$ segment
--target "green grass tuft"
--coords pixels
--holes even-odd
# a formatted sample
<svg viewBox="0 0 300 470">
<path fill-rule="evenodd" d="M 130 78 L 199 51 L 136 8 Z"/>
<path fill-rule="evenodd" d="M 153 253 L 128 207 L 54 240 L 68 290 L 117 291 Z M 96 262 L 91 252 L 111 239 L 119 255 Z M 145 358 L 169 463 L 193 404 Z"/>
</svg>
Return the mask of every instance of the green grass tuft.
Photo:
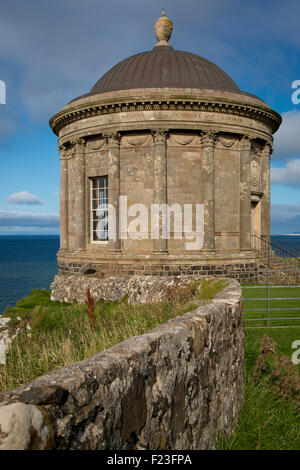
<svg viewBox="0 0 300 470">
<path fill-rule="evenodd" d="M 292 393 L 287 397 L 283 397 L 280 392 L 287 391 L 280 389 L 274 379 L 274 362 L 271 357 L 267 362 L 265 370 L 261 377 L 254 376 L 253 372 L 260 353 L 261 342 L 265 335 L 276 342 L 276 354 L 279 358 L 285 356 L 290 358 L 294 350 L 290 347 L 295 339 L 300 339 L 300 327 L 296 328 L 273 329 L 267 328 L 246 330 L 246 378 L 244 404 L 234 434 L 228 437 L 220 436 L 218 440 L 218 448 L 229 450 L 295 450 L 300 448 L 300 414 L 299 403 Z M 293 366 L 300 371 L 300 366 Z"/>
</svg>

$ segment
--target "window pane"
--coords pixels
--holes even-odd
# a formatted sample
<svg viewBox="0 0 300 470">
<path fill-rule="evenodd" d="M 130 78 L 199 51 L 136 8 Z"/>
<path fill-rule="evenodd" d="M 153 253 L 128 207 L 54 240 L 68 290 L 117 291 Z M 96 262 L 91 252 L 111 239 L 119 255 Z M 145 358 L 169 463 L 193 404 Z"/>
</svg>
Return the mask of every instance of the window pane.
<svg viewBox="0 0 300 470">
<path fill-rule="evenodd" d="M 92 241 L 107 241 L 108 239 L 108 176 L 101 176 L 103 177 L 93 178 L 92 183 L 92 189 L 91 193 L 92 197 L 91 203 L 92 215 Z"/>
</svg>

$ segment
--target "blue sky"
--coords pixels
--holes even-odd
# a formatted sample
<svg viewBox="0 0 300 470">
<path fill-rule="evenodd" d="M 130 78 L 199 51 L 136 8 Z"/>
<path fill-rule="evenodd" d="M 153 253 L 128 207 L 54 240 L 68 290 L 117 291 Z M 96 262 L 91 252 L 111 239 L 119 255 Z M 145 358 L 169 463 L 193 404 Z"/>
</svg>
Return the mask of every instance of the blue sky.
<svg viewBox="0 0 300 470">
<path fill-rule="evenodd" d="M 198 54 L 214 62 L 228 73 L 241 89 L 259 96 L 283 116 L 283 124 L 275 136 L 272 170 L 271 200 L 272 208 L 272 233 L 300 232 L 300 104 L 292 104 L 292 82 L 300 79 L 300 37 L 299 32 L 300 2 L 296 0 L 266 0 L 262 1 L 230 0 L 164 0 L 163 4 L 159 1 L 125 0 L 50 0 L 11 0 L 1 5 L 0 26 L 0 79 L 6 83 L 6 104 L 0 104 L 0 234 L 51 234 L 59 232 L 59 159 L 57 149 L 57 139 L 48 126 L 49 118 L 73 98 L 87 92 L 108 69 L 124 58 L 146 50 L 151 50 L 156 42 L 153 32 L 153 23 L 160 15 L 163 6 L 173 22 L 173 33 L 170 41 L 174 48 Z"/>
</svg>

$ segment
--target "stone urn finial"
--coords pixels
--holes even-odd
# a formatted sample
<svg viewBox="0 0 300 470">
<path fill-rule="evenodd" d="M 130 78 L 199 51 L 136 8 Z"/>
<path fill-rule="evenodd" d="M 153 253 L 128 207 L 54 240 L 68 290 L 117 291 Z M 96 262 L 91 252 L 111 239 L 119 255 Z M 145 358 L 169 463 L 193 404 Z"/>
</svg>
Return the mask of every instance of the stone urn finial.
<svg viewBox="0 0 300 470">
<path fill-rule="evenodd" d="M 173 25 L 172 21 L 168 18 L 167 18 L 165 14 L 165 10 L 163 8 L 162 12 L 162 16 L 155 22 L 154 29 L 156 37 L 158 41 L 158 43 L 154 46 L 171 46 L 168 42 L 172 33 L 172 29 Z"/>
</svg>

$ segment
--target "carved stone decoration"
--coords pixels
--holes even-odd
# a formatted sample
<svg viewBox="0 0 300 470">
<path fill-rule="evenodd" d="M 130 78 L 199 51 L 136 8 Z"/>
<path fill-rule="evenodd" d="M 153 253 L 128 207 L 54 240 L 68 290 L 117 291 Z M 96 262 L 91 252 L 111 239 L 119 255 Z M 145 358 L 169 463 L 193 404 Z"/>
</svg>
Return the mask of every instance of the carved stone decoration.
<svg viewBox="0 0 300 470">
<path fill-rule="evenodd" d="M 195 138 L 195 134 L 189 135 L 181 134 L 177 133 L 173 133 L 172 136 L 176 143 L 180 144 L 181 145 L 187 145 L 191 143 L 192 143 Z"/>
<path fill-rule="evenodd" d="M 260 153 L 261 149 L 261 147 L 259 143 L 255 141 L 252 141 L 251 146 L 251 152 L 254 154 L 258 155 Z"/>
<path fill-rule="evenodd" d="M 66 111 L 58 116 L 53 116 L 49 122 L 54 132 L 58 135 L 60 129 L 69 124 L 86 118 L 116 113 L 121 111 L 126 113 L 133 112 L 151 110 L 162 110 L 181 111 L 183 110 L 192 112 L 195 111 L 202 111 L 206 113 L 204 116 L 205 121 L 215 121 L 214 113 L 218 110 L 219 113 L 226 114 L 230 111 L 230 115 L 255 119 L 265 124 L 269 129 L 270 134 L 273 129 L 277 129 L 280 123 L 279 118 L 272 113 L 265 110 L 258 115 L 255 109 L 249 106 L 241 106 L 237 104 L 231 104 L 230 107 L 222 102 L 216 103 L 212 106 L 206 101 L 194 101 L 187 109 L 181 102 L 181 100 L 171 100 L 165 101 L 154 102 L 145 101 L 142 106 L 135 103 L 128 103 L 121 102 L 117 107 L 112 104 L 107 104 L 104 106 L 99 106 L 91 111 L 89 107 L 85 107 L 76 112 Z M 216 108 L 215 104 L 219 106 Z"/>
<path fill-rule="evenodd" d="M 227 136 L 222 136 L 224 137 L 219 137 L 218 140 L 224 147 L 228 148 L 232 147 L 235 142 L 236 142 L 236 138 L 234 138 Z"/>
<path fill-rule="evenodd" d="M 60 154 L 60 158 L 63 159 L 67 159 L 68 155 L 68 148 L 66 144 L 62 144 L 57 147 Z"/>
<path fill-rule="evenodd" d="M 172 21 L 168 18 L 166 17 L 164 9 L 162 12 L 162 16 L 155 22 L 154 29 L 156 37 L 158 41 L 159 42 L 155 45 L 158 46 L 170 46 L 167 41 L 169 40 L 172 33 Z"/>
<path fill-rule="evenodd" d="M 80 137 L 80 138 L 75 139 L 70 142 L 73 147 L 73 149 L 75 152 L 76 153 L 84 153 L 87 142 L 85 138 Z"/>
<path fill-rule="evenodd" d="M 149 136 L 148 134 L 144 135 L 126 136 L 123 137 L 124 145 L 128 144 L 134 147 L 139 147 L 145 145 L 148 140 Z"/>
<path fill-rule="evenodd" d="M 261 155 L 262 157 L 266 157 L 270 158 L 271 155 L 273 151 L 272 147 L 270 143 L 265 143 L 265 144 L 261 151 Z"/>
<path fill-rule="evenodd" d="M 210 147 L 214 146 L 216 140 L 217 134 L 217 132 L 209 131 L 203 131 L 200 135 L 201 139 L 201 143 L 203 147 L 207 147 L 210 146 Z"/>
<path fill-rule="evenodd" d="M 240 149 L 243 150 L 251 150 L 251 140 L 249 136 L 244 134 L 240 140 Z"/>
<path fill-rule="evenodd" d="M 103 136 L 106 140 L 109 147 L 120 147 L 121 138 L 121 134 L 119 132 L 115 131 L 113 132 L 103 134 Z"/>
<path fill-rule="evenodd" d="M 260 174 L 260 166 L 258 161 L 257 158 L 252 158 L 250 162 L 250 167 L 251 181 L 251 185 L 255 187 L 259 186 Z"/>
<path fill-rule="evenodd" d="M 104 146 L 106 142 L 106 140 L 105 138 L 101 138 L 101 139 L 89 141 L 88 144 L 90 149 L 93 150 L 101 150 Z"/>
<path fill-rule="evenodd" d="M 159 129 L 155 130 L 152 130 L 151 133 L 153 137 L 154 142 L 158 144 L 165 144 L 168 136 L 168 130 L 166 129 Z"/>
</svg>

